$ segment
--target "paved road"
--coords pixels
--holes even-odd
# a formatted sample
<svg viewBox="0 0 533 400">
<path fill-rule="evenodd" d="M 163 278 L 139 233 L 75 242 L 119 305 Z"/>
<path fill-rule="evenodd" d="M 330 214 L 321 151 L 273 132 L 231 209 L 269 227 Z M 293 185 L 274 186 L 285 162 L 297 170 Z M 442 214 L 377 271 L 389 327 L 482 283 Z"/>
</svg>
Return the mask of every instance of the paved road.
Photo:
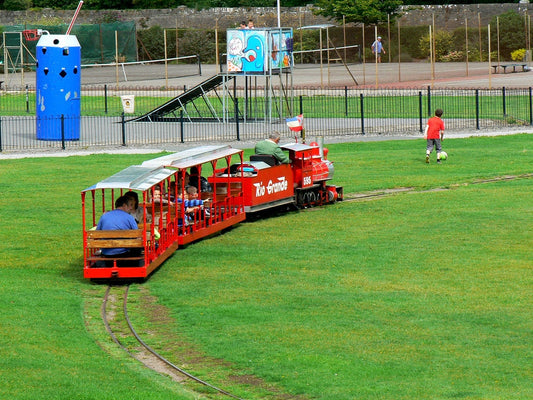
<svg viewBox="0 0 533 400">
<path fill-rule="evenodd" d="M 493 74 L 487 63 L 437 63 L 433 65 L 423 62 L 414 63 L 386 63 L 378 64 L 370 63 L 350 65 L 346 68 L 342 63 L 330 64 L 296 65 L 291 78 L 295 87 L 313 87 L 344 86 L 366 88 L 386 87 L 395 88 L 424 88 L 428 86 L 436 88 L 525 88 L 533 86 L 533 71 L 500 74 Z M 166 71 L 164 65 L 149 67 L 142 65 L 127 66 L 124 70 L 112 67 L 100 68 L 83 68 L 82 73 L 82 85 L 98 85 L 102 84 L 117 85 L 121 88 L 150 87 L 191 87 L 214 75 L 220 71 L 218 66 L 205 64 L 201 66 L 201 75 L 198 75 L 198 65 L 170 65 Z M 35 86 L 35 73 L 27 72 L 23 77 L 19 74 L 11 74 L 6 78 L 4 74 L 5 85 L 9 87 L 25 85 Z"/>
</svg>

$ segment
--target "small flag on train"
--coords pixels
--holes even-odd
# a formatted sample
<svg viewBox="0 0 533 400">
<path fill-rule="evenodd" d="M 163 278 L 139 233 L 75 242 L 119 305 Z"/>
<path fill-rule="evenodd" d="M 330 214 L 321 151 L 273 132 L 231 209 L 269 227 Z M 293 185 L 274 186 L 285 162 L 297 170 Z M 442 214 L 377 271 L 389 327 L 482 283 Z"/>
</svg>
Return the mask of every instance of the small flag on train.
<svg viewBox="0 0 533 400">
<path fill-rule="evenodd" d="M 286 119 L 287 126 L 288 126 L 290 130 L 297 132 L 302 131 L 303 127 L 303 114 L 298 115 L 298 116 Z"/>
</svg>

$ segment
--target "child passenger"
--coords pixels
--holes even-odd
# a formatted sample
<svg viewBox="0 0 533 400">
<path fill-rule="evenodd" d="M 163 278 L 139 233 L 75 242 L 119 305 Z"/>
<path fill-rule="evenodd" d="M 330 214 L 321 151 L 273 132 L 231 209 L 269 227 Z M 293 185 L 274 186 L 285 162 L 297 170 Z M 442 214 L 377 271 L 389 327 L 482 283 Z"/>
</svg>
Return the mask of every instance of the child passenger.
<svg viewBox="0 0 533 400">
<path fill-rule="evenodd" d="M 132 191 L 128 191 L 123 195 L 125 196 L 129 199 L 131 207 L 131 209 L 129 213 L 133 216 L 138 224 L 142 222 L 143 222 L 143 209 L 139 207 L 139 197 L 137 193 L 137 192 Z"/>
</svg>

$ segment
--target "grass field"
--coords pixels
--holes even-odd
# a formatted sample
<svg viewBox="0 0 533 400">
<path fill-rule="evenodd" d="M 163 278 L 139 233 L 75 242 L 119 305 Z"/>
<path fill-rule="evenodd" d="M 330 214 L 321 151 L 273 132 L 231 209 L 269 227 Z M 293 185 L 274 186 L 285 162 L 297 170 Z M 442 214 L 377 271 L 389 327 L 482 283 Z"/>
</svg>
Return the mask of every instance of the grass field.
<svg viewBox="0 0 533 400">
<path fill-rule="evenodd" d="M 530 121 L 530 95 L 525 91 L 509 91 L 504 97 L 500 91 L 484 92 L 477 98 L 471 89 L 468 96 L 462 92 L 457 95 L 448 92 L 446 95 L 432 94 L 429 100 L 427 94 L 423 92 L 422 105 L 420 96 L 400 91 L 392 91 L 387 94 L 372 95 L 372 91 L 364 94 L 364 118 L 377 118 L 381 119 L 394 118 L 418 118 L 421 111 L 425 115 L 429 102 L 444 109 L 448 119 L 476 119 L 476 106 L 479 111 L 479 118 L 484 119 L 501 120 L 506 119 L 510 124 L 512 119 L 523 121 Z M 361 114 L 361 101 L 358 93 L 353 90 L 349 91 L 350 95 L 346 97 L 343 90 L 331 90 L 329 95 L 304 95 L 300 98 L 296 97 L 293 105 L 299 112 L 300 106 L 307 118 L 320 118 L 327 114 L 329 118 L 359 118 Z M 120 96 L 110 96 L 84 95 L 81 102 L 81 116 L 120 116 L 123 111 L 122 102 Z M 0 103 L 0 114 L 4 116 L 20 116 L 35 115 L 35 92 L 24 94 L 4 94 Z M 155 90 L 153 96 L 135 95 L 135 115 L 141 115 L 155 109 L 175 97 Z M 212 95 L 209 106 L 205 101 L 196 101 L 194 107 L 188 107 L 187 112 L 191 117 L 211 116 L 211 106 L 219 116 L 223 114 L 223 104 L 220 98 Z M 262 97 L 256 96 L 247 100 L 239 96 L 239 109 L 242 113 L 248 108 L 247 113 L 249 117 L 263 117 L 266 112 L 265 107 L 270 103 Z"/>
<path fill-rule="evenodd" d="M 336 167 L 336 183 L 344 186 L 347 194 L 405 188 L 404 192 L 366 201 L 349 201 L 332 206 L 288 213 L 242 225 L 176 252 L 146 283 L 132 285 L 132 318 L 154 347 L 164 352 L 167 357 L 214 384 L 247 399 L 533 399 L 533 323 L 529 317 L 532 308 L 533 152 L 531 134 L 487 138 L 451 139 L 443 142 L 450 159 L 442 165 L 424 164 L 424 140 L 336 144 L 328 146 Z M 190 394 L 195 385 L 179 385 L 137 364 L 107 338 L 98 313 L 105 287 L 82 280 L 80 190 L 111 174 L 155 155 L 97 155 L 82 157 L 0 160 L 0 241 L 2 248 L 0 297 L 3 307 L 0 319 L 2 373 L 0 377 L 0 398 L 33 399 L 180 399 L 217 396 Z"/>
</svg>

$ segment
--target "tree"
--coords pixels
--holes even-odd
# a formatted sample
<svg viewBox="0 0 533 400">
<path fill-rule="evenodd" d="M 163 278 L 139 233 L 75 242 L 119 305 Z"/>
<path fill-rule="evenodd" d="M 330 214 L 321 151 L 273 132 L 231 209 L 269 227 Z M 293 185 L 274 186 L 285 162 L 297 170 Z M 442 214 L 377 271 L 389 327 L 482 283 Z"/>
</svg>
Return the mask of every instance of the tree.
<svg viewBox="0 0 533 400">
<path fill-rule="evenodd" d="M 317 0 L 315 4 L 315 14 L 333 18 L 339 22 L 343 21 L 343 16 L 346 22 L 362 23 L 367 24 L 379 24 L 387 21 L 388 15 L 393 18 L 398 14 L 398 9 L 402 4 L 402 0 Z"/>
<path fill-rule="evenodd" d="M 496 49 L 498 32 L 497 27 L 499 21 L 499 36 L 500 54 L 504 59 L 509 60 L 512 52 L 521 48 L 526 48 L 526 21 L 524 17 L 515 11 L 512 10 L 502 14 L 497 18 L 493 17 L 490 23 L 491 29 L 491 40 L 493 49 Z"/>
</svg>

